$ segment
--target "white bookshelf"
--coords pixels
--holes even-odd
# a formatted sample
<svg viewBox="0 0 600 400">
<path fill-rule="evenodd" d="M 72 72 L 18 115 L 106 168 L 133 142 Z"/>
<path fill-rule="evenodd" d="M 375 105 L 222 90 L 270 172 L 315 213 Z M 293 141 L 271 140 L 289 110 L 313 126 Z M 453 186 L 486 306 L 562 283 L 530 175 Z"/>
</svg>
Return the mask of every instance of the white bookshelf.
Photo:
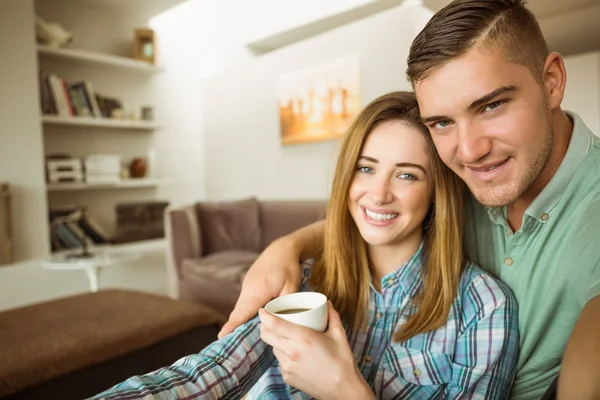
<svg viewBox="0 0 600 400">
<path fill-rule="evenodd" d="M 91 127 L 113 129 L 152 130 L 158 129 L 159 128 L 156 123 L 149 121 L 100 118 L 86 117 L 69 117 L 53 115 L 44 115 L 42 118 L 42 122 L 47 125 L 77 126 L 84 127 Z"/>
<path fill-rule="evenodd" d="M 157 187 L 157 186 L 169 183 L 166 179 L 140 178 L 135 179 L 126 179 L 113 183 L 49 183 L 45 186 L 49 192 L 87 191 L 96 190 L 126 189 L 147 188 Z"/>
<path fill-rule="evenodd" d="M 120 204 L 164 201 L 164 185 L 170 185 L 172 181 L 157 170 L 155 162 L 161 160 L 157 137 L 166 126 L 162 119 L 144 120 L 140 118 L 144 107 L 151 107 L 160 115 L 156 102 L 160 95 L 165 70 L 164 65 L 156 65 L 129 57 L 127 46 L 133 44 L 135 28 L 145 26 L 138 12 L 125 12 L 121 3 L 104 7 L 89 7 L 84 4 L 88 1 L 66 2 L 61 0 L 35 1 L 35 13 L 47 21 L 55 21 L 68 28 L 75 38 L 74 44 L 61 48 L 51 47 L 41 44 L 34 44 L 40 72 L 38 89 L 46 111 L 56 108 L 59 114 L 39 114 L 41 126 L 44 155 L 62 154 L 81 159 L 93 154 L 106 154 L 120 157 L 124 169 L 133 158 L 147 157 L 150 174 L 143 178 L 122 179 L 112 183 L 100 183 L 44 182 L 43 188 L 48 209 L 54 210 L 70 206 L 86 208 L 86 214 L 108 238 L 118 236 L 118 219 L 117 208 Z M 102 100 L 121 102 L 123 118 L 101 118 L 95 103 L 101 108 L 104 104 Z M 115 246 L 127 252 L 137 248 L 142 252 L 160 247 L 164 240 Z M 68 243 L 59 243 L 49 240 L 56 248 L 68 247 Z M 48 107 L 48 98 L 55 103 L 59 102 L 62 107 Z M 86 116 L 82 110 L 83 105 L 95 116 Z M 99 24 L 92 28 L 88 27 L 91 17 Z M 65 86 L 65 92 L 60 90 L 61 84 Z M 65 113 L 65 101 L 69 112 Z"/>
<path fill-rule="evenodd" d="M 119 68 L 128 69 L 149 73 L 157 73 L 163 70 L 160 66 L 156 66 L 143 61 L 136 60 L 132 58 L 117 56 L 77 49 L 55 48 L 42 45 L 37 45 L 37 50 L 39 55 L 45 57 L 59 58 L 66 59 L 78 62 L 102 65 Z"/>
</svg>

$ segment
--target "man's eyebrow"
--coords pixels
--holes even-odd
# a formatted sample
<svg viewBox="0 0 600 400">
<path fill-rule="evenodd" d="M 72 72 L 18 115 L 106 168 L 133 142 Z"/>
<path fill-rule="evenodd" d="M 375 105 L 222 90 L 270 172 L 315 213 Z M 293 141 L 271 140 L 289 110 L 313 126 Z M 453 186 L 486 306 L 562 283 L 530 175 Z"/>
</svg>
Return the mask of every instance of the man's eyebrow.
<svg viewBox="0 0 600 400">
<path fill-rule="evenodd" d="M 469 111 L 476 109 L 486 104 L 495 98 L 503 94 L 517 91 L 517 86 L 512 85 L 501 87 L 477 99 L 470 104 L 467 109 Z M 444 115 L 438 115 L 434 116 L 421 116 L 421 123 L 428 124 L 434 122 L 451 120 L 450 116 Z"/>
<path fill-rule="evenodd" d="M 470 104 L 467 110 L 471 111 L 485 105 L 492 100 L 502 94 L 513 92 L 517 91 L 517 87 L 514 85 L 510 85 L 508 86 L 504 86 L 497 89 L 477 99 Z"/>
</svg>

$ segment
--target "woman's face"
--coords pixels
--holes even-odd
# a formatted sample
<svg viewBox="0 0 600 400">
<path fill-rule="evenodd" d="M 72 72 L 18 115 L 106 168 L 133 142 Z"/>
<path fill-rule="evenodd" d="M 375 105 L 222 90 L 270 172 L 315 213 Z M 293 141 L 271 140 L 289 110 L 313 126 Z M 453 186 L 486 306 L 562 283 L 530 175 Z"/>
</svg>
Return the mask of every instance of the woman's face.
<svg viewBox="0 0 600 400">
<path fill-rule="evenodd" d="M 400 121 L 388 121 L 378 125 L 367 138 L 359 158 L 355 176 L 349 190 L 348 207 L 363 239 L 371 246 L 379 246 L 396 245 L 409 238 L 422 234 L 422 223 L 432 202 L 433 180 L 429 154 L 426 141 L 418 130 Z"/>
</svg>

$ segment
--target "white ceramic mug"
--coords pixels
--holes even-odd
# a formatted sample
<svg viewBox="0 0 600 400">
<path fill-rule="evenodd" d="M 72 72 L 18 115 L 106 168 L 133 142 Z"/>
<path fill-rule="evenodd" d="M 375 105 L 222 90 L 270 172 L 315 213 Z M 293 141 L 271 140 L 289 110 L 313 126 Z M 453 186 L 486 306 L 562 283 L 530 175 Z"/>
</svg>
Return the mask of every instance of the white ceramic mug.
<svg viewBox="0 0 600 400">
<path fill-rule="evenodd" d="M 298 325 L 304 326 L 319 332 L 324 332 L 327 326 L 328 318 L 328 312 L 327 297 L 321 293 L 315 292 L 299 292 L 279 297 L 272 300 L 264 307 L 266 311 L 280 318 Z M 308 309 L 307 311 L 285 314 L 277 313 L 281 311 L 291 309 Z"/>
</svg>

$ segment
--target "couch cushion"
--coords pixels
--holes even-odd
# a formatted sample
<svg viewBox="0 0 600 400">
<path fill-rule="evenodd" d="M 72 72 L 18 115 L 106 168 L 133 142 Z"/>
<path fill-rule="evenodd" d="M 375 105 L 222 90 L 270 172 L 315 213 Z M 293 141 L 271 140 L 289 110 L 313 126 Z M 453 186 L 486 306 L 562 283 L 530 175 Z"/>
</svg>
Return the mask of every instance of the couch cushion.
<svg viewBox="0 0 600 400">
<path fill-rule="evenodd" d="M 288 234 L 300 228 L 323 219 L 326 213 L 327 202 L 318 200 L 301 200 L 295 201 L 286 200 L 282 201 L 264 201 L 260 203 L 260 223 L 262 232 L 260 250 L 264 249 L 267 246 L 274 240 L 280 237 Z"/>
<path fill-rule="evenodd" d="M 234 250 L 229 250 L 211 254 L 202 258 L 187 258 L 182 260 L 182 280 L 201 280 L 211 282 L 225 281 L 231 283 L 241 284 L 247 270 L 260 254 L 254 251 Z"/>
<path fill-rule="evenodd" d="M 191 300 L 205 305 L 216 310 L 225 316 L 230 314 L 239 296 L 242 281 L 249 267 L 259 255 L 259 253 L 240 250 L 233 250 L 213 254 L 206 257 L 197 259 L 189 258 L 182 261 L 181 279 L 179 285 L 179 293 L 181 298 Z"/>
<path fill-rule="evenodd" d="M 201 232 L 203 248 L 203 254 L 208 254 L 235 249 L 259 251 L 261 238 L 259 216 L 259 204 L 255 197 L 242 200 L 223 202 L 201 202 L 196 205 Z"/>
</svg>

